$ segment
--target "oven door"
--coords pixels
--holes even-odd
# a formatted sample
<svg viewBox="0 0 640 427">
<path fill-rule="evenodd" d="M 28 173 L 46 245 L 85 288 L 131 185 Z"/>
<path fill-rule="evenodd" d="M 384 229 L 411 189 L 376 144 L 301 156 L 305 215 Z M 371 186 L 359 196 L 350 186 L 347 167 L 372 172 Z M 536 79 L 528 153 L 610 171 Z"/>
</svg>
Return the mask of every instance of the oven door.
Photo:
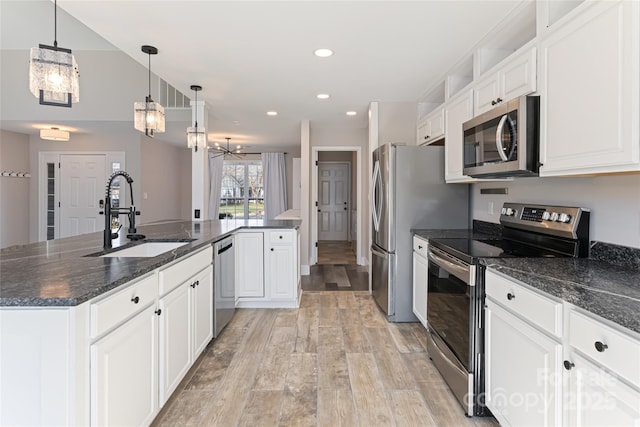
<svg viewBox="0 0 640 427">
<path fill-rule="evenodd" d="M 474 394 L 475 348 L 474 344 L 476 323 L 474 313 L 476 303 L 475 271 L 476 267 L 456 259 L 436 248 L 430 247 L 429 254 L 427 310 L 428 332 L 428 352 L 435 365 L 468 415 L 473 415 L 475 398 Z"/>
</svg>

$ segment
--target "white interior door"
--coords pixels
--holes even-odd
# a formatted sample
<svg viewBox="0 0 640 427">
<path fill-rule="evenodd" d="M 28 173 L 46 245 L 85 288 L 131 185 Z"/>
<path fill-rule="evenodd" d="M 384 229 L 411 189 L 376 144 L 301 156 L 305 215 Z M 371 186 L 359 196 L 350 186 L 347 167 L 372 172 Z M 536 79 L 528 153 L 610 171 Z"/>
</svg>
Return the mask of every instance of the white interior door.
<svg viewBox="0 0 640 427">
<path fill-rule="evenodd" d="M 348 240 L 348 229 L 350 206 L 349 202 L 350 198 L 350 168 L 348 163 L 330 163 L 318 162 L 318 240 Z"/>
<path fill-rule="evenodd" d="M 67 237 L 102 230 L 103 218 L 99 213 L 99 199 L 104 199 L 104 188 L 106 181 L 106 155 L 73 154 L 73 155 L 60 155 L 60 232 L 59 237 Z"/>
</svg>

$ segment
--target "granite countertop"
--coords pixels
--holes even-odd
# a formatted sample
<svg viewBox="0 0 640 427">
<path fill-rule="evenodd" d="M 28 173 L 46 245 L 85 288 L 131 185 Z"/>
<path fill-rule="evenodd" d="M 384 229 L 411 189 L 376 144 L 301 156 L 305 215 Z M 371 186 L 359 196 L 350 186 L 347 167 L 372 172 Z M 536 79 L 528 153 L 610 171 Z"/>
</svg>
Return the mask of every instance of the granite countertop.
<svg viewBox="0 0 640 427">
<path fill-rule="evenodd" d="M 275 220 L 271 221 L 226 219 L 199 222 L 185 221 L 176 221 L 139 226 L 138 233 L 146 236 L 145 240 L 130 242 L 126 237 L 126 233 L 121 230 L 119 239 L 113 239 L 113 248 L 108 252 L 152 240 L 161 241 L 186 241 L 186 245 L 154 257 L 145 258 L 123 257 L 98 257 L 103 254 L 103 232 L 98 232 L 13 247 L 0 250 L 0 306 L 76 306 L 189 253 L 218 241 L 241 228 L 299 228 L 300 220 Z"/>
<path fill-rule="evenodd" d="M 640 334 L 640 271 L 617 266 L 603 261 L 585 258 L 498 258 L 481 260 L 489 269 L 497 271 L 530 286 L 618 324 L 630 330 Z"/>
<path fill-rule="evenodd" d="M 439 238 L 461 238 L 484 239 L 488 239 L 496 237 L 496 236 L 489 234 L 468 229 L 414 229 L 412 231 L 414 235 L 421 237 L 427 240 Z"/>
</svg>

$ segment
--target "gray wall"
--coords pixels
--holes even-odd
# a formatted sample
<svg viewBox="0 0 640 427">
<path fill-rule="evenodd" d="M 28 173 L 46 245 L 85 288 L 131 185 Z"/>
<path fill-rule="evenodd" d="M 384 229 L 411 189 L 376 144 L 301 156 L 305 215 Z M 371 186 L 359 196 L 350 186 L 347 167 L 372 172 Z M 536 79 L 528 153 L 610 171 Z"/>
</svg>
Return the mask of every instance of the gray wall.
<svg viewBox="0 0 640 427">
<path fill-rule="evenodd" d="M 503 202 L 507 201 L 584 207 L 591 209 L 590 232 L 590 239 L 620 245 L 640 248 L 640 174 L 624 175 L 554 178 L 523 178 L 508 182 L 480 183 L 472 185 L 472 200 L 473 218 L 495 223 L 499 223 L 499 212 Z M 480 188 L 504 188 L 508 188 L 508 195 L 480 195 Z M 494 215 L 488 215 L 488 205 L 492 201 L 494 205 Z"/>
<path fill-rule="evenodd" d="M 29 216 L 30 208 L 29 193 L 30 181 L 35 178 L 0 177 L 0 248 L 21 244 L 29 243 Z M 29 159 L 29 139 L 27 135 L 0 130 L 0 173 L 4 171 L 27 172 L 33 173 Z"/>
<path fill-rule="evenodd" d="M 146 138 L 141 138 L 141 172 L 140 191 L 143 197 L 137 201 L 137 205 L 143 214 L 144 223 L 150 223 L 164 220 L 179 219 L 189 220 L 191 208 L 191 150 Z"/>
</svg>

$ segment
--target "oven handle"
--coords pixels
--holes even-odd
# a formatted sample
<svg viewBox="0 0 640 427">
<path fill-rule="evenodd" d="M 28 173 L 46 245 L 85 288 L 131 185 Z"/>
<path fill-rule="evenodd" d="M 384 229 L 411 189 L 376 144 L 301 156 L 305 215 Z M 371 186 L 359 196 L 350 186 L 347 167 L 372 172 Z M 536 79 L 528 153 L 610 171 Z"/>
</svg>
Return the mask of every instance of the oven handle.
<svg viewBox="0 0 640 427">
<path fill-rule="evenodd" d="M 466 263 L 452 259 L 448 259 L 443 256 L 443 252 L 434 248 L 428 248 L 428 258 L 429 260 L 465 282 L 468 286 L 475 286 L 475 282 L 472 268 Z"/>
</svg>

